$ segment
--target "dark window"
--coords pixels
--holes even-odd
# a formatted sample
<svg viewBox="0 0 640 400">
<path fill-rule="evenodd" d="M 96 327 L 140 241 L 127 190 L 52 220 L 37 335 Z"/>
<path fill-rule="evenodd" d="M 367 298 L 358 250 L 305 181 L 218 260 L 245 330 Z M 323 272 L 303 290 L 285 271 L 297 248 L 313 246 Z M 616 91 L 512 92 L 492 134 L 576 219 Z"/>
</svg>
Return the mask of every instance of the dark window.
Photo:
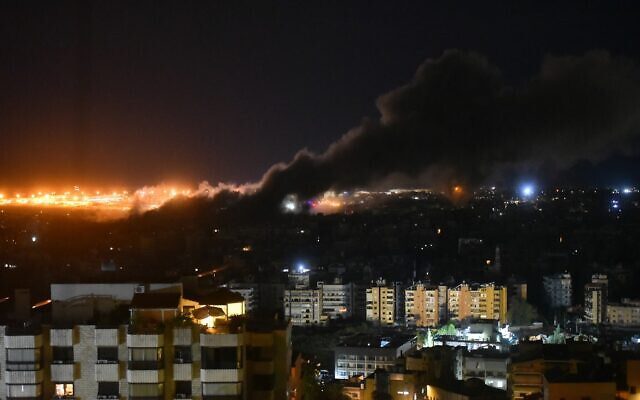
<svg viewBox="0 0 640 400">
<path fill-rule="evenodd" d="M 254 375 L 252 381 L 252 386 L 254 390 L 267 391 L 273 390 L 274 386 L 274 375 Z"/>
<path fill-rule="evenodd" d="M 176 381 L 175 384 L 175 389 L 176 397 L 177 399 L 184 398 L 190 398 L 192 394 L 192 390 L 191 381 Z"/>
<path fill-rule="evenodd" d="M 98 385 L 98 395 L 101 396 L 119 396 L 119 383 L 117 382 L 99 382 Z"/>
<path fill-rule="evenodd" d="M 192 356 L 191 347 L 189 346 L 176 346 L 174 352 L 174 362 L 177 363 L 191 363 L 192 361 Z"/>
<path fill-rule="evenodd" d="M 241 350 L 235 347 L 222 347 L 218 348 L 204 347 L 202 349 L 202 368 L 207 369 L 233 369 L 242 368 L 242 361 Z"/>
<path fill-rule="evenodd" d="M 73 355 L 73 347 L 68 347 L 52 346 L 52 363 L 56 364 L 59 363 L 67 364 L 68 363 L 73 363 L 74 360 Z"/>
<path fill-rule="evenodd" d="M 118 347 L 97 347 L 97 359 L 99 363 L 104 362 L 113 363 L 118 361 Z"/>
</svg>

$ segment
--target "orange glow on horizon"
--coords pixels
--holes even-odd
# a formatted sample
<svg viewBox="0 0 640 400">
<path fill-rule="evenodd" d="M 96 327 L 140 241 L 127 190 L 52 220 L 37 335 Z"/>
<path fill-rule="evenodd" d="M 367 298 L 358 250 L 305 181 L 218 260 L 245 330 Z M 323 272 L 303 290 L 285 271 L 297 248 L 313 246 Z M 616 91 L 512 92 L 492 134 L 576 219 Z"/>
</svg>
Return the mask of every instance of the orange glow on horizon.
<svg viewBox="0 0 640 400">
<path fill-rule="evenodd" d="M 187 188 L 175 186 L 168 187 L 162 186 L 141 188 L 131 193 L 126 190 L 95 190 L 85 191 L 76 186 L 73 191 L 50 191 L 36 190 L 28 192 L 16 193 L 12 195 L 0 194 L 0 206 L 33 207 L 88 209 L 100 211 L 113 211 L 125 213 L 135 208 L 141 211 L 145 211 L 158 208 L 168 201 L 179 196 L 190 197 L 196 193 L 192 190 Z"/>
</svg>

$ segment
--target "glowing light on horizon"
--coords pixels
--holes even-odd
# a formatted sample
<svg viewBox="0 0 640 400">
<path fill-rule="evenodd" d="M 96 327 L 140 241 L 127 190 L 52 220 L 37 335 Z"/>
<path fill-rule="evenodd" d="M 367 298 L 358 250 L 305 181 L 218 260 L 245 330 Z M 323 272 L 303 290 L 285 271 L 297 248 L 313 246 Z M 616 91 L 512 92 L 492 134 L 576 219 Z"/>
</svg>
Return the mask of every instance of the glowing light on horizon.
<svg viewBox="0 0 640 400">
<path fill-rule="evenodd" d="M 520 191 L 521 195 L 526 198 L 529 198 L 534 195 L 535 191 L 535 188 L 533 184 L 528 183 L 521 185 Z"/>
<path fill-rule="evenodd" d="M 111 190 L 98 190 L 87 192 L 81 190 L 77 185 L 72 191 L 54 192 L 36 191 L 29 193 L 16 193 L 12 196 L 0 194 L 0 206 L 61 208 L 84 209 L 102 211 L 111 211 L 125 213 L 135 208 L 141 212 L 158 208 L 168 201 L 180 196 L 191 197 L 205 193 L 201 190 L 193 191 L 192 189 L 175 187 L 167 188 L 163 186 L 155 187 L 144 187 L 131 193 L 126 190 L 117 191 Z"/>
</svg>

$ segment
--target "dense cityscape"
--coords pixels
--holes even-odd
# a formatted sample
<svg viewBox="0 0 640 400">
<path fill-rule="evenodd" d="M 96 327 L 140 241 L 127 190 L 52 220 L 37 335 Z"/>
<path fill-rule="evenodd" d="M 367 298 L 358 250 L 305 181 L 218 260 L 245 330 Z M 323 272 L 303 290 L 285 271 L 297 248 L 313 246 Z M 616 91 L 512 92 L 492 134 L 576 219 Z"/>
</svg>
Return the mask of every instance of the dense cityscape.
<svg viewBox="0 0 640 400">
<path fill-rule="evenodd" d="M 19 380 L 21 390 L 47 390 L 83 398 L 95 396 L 159 396 L 170 390 L 178 399 L 220 393 L 234 394 L 242 381 L 249 396 L 301 398 L 301 394 L 368 399 L 385 378 L 391 398 L 437 397 L 450 392 L 477 398 L 525 398 L 551 390 L 579 390 L 586 396 L 595 391 L 630 397 L 640 363 L 640 300 L 637 296 L 640 222 L 640 192 L 632 187 L 612 189 L 540 189 L 523 185 L 514 190 L 482 189 L 464 201 L 429 190 L 345 193 L 331 196 L 339 209 L 330 214 L 307 211 L 277 212 L 258 221 L 237 216 L 223 204 L 216 212 L 197 210 L 191 200 L 176 200 L 153 212 L 116 221 L 97 222 L 84 211 L 32 206 L 1 209 L 2 246 L 2 310 L 7 357 L 15 352 L 16 360 L 6 359 L 4 390 L 14 390 L 12 378 Z M 50 375 L 36 375 L 33 389 L 24 388 L 24 371 L 43 368 L 50 363 Z M 226 354 L 217 366 L 217 345 L 226 351 L 230 342 L 241 361 Z M 224 339 L 187 333 L 200 325 L 206 334 L 224 333 Z M 127 374 L 121 374 L 118 366 L 127 364 Z M 154 265 L 152 280 L 147 266 Z"/>
<path fill-rule="evenodd" d="M 400 2 L 160 1 L 0 1 L 0 400 L 640 400 L 640 43 L 639 4 L 625 1 L 513 2 Z"/>
</svg>

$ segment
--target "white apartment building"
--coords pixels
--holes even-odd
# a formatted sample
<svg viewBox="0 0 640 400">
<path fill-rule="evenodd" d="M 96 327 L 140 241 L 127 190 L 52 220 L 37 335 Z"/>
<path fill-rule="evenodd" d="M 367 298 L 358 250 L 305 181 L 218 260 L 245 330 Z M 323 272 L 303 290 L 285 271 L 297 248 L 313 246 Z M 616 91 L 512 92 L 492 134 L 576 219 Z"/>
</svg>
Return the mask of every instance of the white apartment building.
<svg viewBox="0 0 640 400">
<path fill-rule="evenodd" d="M 322 291 L 319 289 L 285 289 L 284 296 L 284 312 L 286 317 L 290 319 L 293 325 L 300 326 L 325 324 L 327 320 L 327 316 L 323 312 L 323 304 Z"/>
<path fill-rule="evenodd" d="M 353 316 L 355 291 L 353 283 L 343 284 L 339 283 L 329 284 L 322 282 L 317 282 L 317 288 L 321 291 L 322 305 L 322 313 L 329 319 L 334 319 L 349 318 Z"/>
<path fill-rule="evenodd" d="M 621 326 L 640 326 L 640 300 L 622 299 L 621 303 L 609 303 L 607 306 L 607 321 L 609 324 Z"/>
</svg>

